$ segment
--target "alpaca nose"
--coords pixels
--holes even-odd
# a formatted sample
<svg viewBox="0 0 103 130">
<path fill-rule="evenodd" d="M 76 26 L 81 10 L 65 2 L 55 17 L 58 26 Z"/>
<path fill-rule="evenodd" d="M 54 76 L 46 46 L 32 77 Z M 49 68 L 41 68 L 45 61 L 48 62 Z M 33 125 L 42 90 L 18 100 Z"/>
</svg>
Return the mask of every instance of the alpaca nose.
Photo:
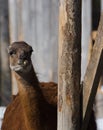
<svg viewBox="0 0 103 130">
<path fill-rule="evenodd" d="M 23 63 L 26 59 L 26 55 L 24 51 L 21 53 L 20 54 L 18 58 L 18 65 L 22 65 Z"/>
</svg>

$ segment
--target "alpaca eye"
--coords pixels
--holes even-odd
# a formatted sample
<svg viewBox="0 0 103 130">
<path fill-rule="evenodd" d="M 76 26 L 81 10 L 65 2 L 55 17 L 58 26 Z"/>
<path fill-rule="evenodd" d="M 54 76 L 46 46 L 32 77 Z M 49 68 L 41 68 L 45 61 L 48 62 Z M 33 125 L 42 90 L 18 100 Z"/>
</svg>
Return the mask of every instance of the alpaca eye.
<svg viewBox="0 0 103 130">
<path fill-rule="evenodd" d="M 12 50 L 10 52 L 9 50 L 9 55 L 12 56 L 14 54 L 16 54 L 16 52 Z"/>
</svg>

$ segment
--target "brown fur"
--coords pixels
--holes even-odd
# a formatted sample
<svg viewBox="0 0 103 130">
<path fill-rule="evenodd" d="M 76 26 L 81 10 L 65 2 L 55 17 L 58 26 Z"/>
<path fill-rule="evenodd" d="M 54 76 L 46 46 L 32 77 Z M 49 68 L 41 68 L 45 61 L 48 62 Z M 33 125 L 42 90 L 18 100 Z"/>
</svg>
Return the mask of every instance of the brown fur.
<svg viewBox="0 0 103 130">
<path fill-rule="evenodd" d="M 2 126 L 2 130 L 26 130 L 25 123 L 24 124 L 24 119 L 22 107 L 20 103 L 19 94 L 15 96 L 13 96 L 13 100 L 12 101 L 8 106 L 5 113 L 3 122 Z M 46 113 L 46 114 L 50 114 L 46 116 L 49 118 L 46 120 L 43 120 L 47 122 L 48 121 L 49 124 L 53 125 L 52 127 L 55 127 L 57 120 L 57 116 L 56 118 L 57 112 L 57 105 L 56 107 L 57 103 L 57 84 L 52 82 L 48 82 L 50 83 L 40 83 L 40 86 L 44 96 L 48 103 L 49 103 L 52 110 L 49 110 L 45 109 L 47 110 Z M 53 128 L 52 128 L 52 130 L 56 130 Z"/>
<path fill-rule="evenodd" d="M 57 130 L 57 85 L 54 83 L 43 83 L 39 84 L 39 83 L 32 65 L 30 57 L 31 57 L 31 53 L 32 49 L 30 46 L 23 42 L 16 42 L 11 46 L 9 50 L 11 67 L 15 72 L 15 76 L 17 80 L 18 85 L 19 93 L 14 99 L 10 105 L 8 106 L 4 116 L 4 118 L 2 126 L 2 130 Z M 25 64 L 24 65 L 24 60 L 27 63 Z M 20 64 L 20 66 L 16 66 L 18 65 L 19 62 Z M 93 116 L 92 120 L 95 120 Z M 88 128 L 88 130 L 91 130 L 91 128 Z M 91 120 L 90 123 L 92 123 Z M 21 65 L 22 63 L 22 67 Z"/>
</svg>

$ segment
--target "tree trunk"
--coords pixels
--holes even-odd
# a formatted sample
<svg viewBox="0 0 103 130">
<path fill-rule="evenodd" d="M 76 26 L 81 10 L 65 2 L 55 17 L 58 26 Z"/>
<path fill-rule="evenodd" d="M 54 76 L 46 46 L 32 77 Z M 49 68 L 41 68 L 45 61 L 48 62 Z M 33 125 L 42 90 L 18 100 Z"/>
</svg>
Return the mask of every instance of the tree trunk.
<svg viewBox="0 0 103 130">
<path fill-rule="evenodd" d="M 59 71 L 58 78 L 59 82 L 58 95 L 58 130 L 80 130 L 80 84 L 81 70 L 80 72 L 81 64 L 81 2 L 80 0 L 74 1 L 76 0 L 60 0 L 59 25 Z"/>
</svg>

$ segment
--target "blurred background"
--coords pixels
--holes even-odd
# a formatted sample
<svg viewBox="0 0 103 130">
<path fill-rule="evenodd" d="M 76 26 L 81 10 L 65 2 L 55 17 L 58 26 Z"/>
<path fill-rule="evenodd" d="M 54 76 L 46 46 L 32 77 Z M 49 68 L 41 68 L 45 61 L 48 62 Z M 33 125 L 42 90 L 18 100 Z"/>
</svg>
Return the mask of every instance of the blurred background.
<svg viewBox="0 0 103 130">
<path fill-rule="evenodd" d="M 32 46 L 34 50 L 32 57 L 33 64 L 35 68 L 38 77 L 40 81 L 52 81 L 57 82 L 58 60 L 58 26 L 59 20 L 58 22 L 59 10 L 59 0 L 0 0 L 0 104 L 1 108 L 0 115 L 0 119 L 4 118 L 3 117 L 4 110 L 3 108 L 8 105 L 11 100 L 11 95 L 17 93 L 17 87 L 15 79 L 11 73 L 9 67 L 9 60 L 7 52 L 7 48 L 11 43 L 15 41 L 19 41 L 23 40 Z M 103 12 L 103 0 L 82 0 L 82 51 L 81 80 L 82 82 L 86 69 L 90 56 L 96 35 L 101 13 Z M 101 76 L 101 79 L 95 102 L 95 110 L 98 126 L 98 130 L 103 130 L 103 125 L 102 127 L 103 122 L 102 117 L 103 119 L 103 80 Z"/>
</svg>

